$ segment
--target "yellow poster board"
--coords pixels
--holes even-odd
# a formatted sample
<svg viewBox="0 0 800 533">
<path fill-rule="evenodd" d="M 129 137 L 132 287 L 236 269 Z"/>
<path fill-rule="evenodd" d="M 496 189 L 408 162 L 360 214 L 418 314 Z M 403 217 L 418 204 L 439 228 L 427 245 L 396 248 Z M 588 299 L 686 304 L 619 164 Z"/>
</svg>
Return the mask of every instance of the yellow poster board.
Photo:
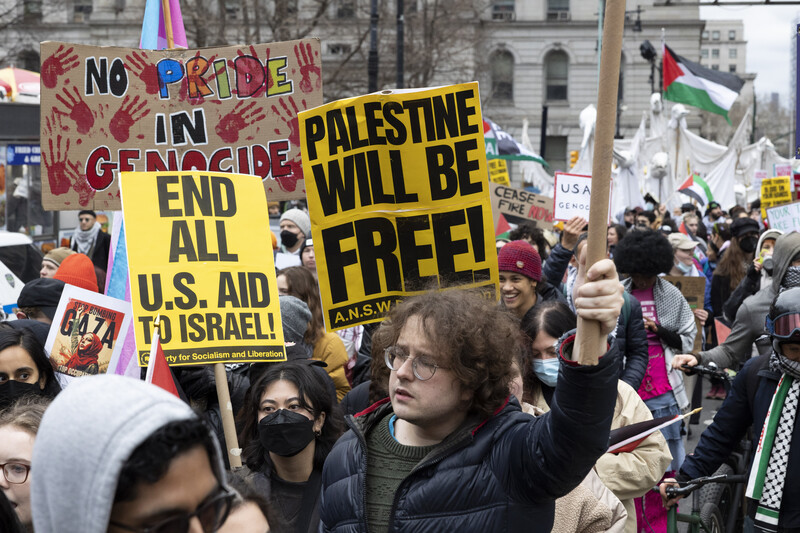
<svg viewBox="0 0 800 533">
<path fill-rule="evenodd" d="M 299 114 L 299 122 L 303 164 L 324 315 L 328 331 L 380 320 L 394 303 L 411 294 L 458 285 L 485 288 L 490 297 L 496 298 L 498 273 L 478 86 L 477 82 L 432 89 L 389 91 L 334 102 Z"/>
<path fill-rule="evenodd" d="M 487 159 L 489 170 L 490 181 L 499 185 L 510 187 L 510 181 L 507 164 L 506 160 L 500 159 Z"/>
<path fill-rule="evenodd" d="M 122 201 L 137 349 L 141 366 L 149 353 L 154 321 L 159 314 L 161 321 L 160 335 L 165 357 L 171 366 L 219 363 L 285 361 L 284 343 L 265 193 L 260 176 L 199 172 L 132 172 L 121 174 Z"/>
<path fill-rule="evenodd" d="M 767 220 L 767 215 L 766 208 L 793 202 L 791 188 L 790 177 L 785 177 L 775 177 L 762 180 L 761 187 L 761 211 L 762 219 Z"/>
</svg>

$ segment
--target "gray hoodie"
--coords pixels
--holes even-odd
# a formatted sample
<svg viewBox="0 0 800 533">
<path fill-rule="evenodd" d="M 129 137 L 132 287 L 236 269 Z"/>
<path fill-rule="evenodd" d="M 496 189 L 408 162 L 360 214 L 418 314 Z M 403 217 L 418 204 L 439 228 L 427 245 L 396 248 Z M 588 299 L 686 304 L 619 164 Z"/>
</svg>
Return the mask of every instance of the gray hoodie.
<svg viewBox="0 0 800 533">
<path fill-rule="evenodd" d="M 137 446 L 158 429 L 171 422 L 188 419 L 196 416 L 188 405 L 160 388 L 131 378 L 112 375 L 99 375 L 77 379 L 56 398 L 46 411 L 35 440 L 32 462 L 31 500 L 34 529 L 38 533 L 106 533 L 121 468 Z M 215 457 L 210 459 L 219 480 L 224 483 L 223 467 L 218 448 Z"/>
<path fill-rule="evenodd" d="M 700 352 L 697 357 L 703 365 L 713 361 L 721 368 L 732 368 L 736 369 L 750 357 L 752 344 L 759 337 L 765 334 L 765 320 L 773 300 L 780 287 L 780 283 L 783 279 L 795 255 L 800 254 L 800 233 L 792 232 L 781 236 L 777 239 L 773 256 L 774 265 L 773 270 L 773 283 L 746 299 L 739 308 L 730 334 L 725 342 L 710 350 Z"/>
</svg>

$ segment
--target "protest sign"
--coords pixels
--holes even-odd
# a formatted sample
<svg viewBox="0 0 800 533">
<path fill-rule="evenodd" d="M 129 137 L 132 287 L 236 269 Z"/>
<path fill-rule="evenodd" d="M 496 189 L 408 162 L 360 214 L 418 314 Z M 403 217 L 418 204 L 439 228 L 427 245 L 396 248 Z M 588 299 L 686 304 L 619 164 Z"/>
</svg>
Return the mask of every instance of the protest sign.
<svg viewBox="0 0 800 533">
<path fill-rule="evenodd" d="M 554 209 L 554 220 L 559 221 L 566 221 L 574 217 L 578 216 L 588 220 L 589 218 L 591 191 L 591 176 L 555 172 L 554 197 L 553 203 Z"/>
<path fill-rule="evenodd" d="M 783 177 L 792 176 L 793 173 L 792 169 L 791 164 L 787 163 L 774 163 L 773 166 L 774 173 L 772 174 L 776 177 Z"/>
<path fill-rule="evenodd" d="M 751 185 L 754 190 L 760 191 L 761 185 L 763 180 L 768 179 L 768 175 L 766 170 L 760 169 L 762 170 L 755 170 L 753 176 L 752 180 Z"/>
<path fill-rule="evenodd" d="M 137 349 L 141 367 L 147 363 L 155 318 L 159 315 L 161 342 L 167 362 L 172 366 L 214 363 L 276 361 L 285 360 L 281 320 L 265 194 L 259 177 L 219 173 L 186 172 L 176 173 L 126 173 L 120 178 Z"/>
<path fill-rule="evenodd" d="M 499 185 L 510 186 L 510 180 L 506 161 L 501 159 L 491 159 L 487 160 L 488 165 L 490 181 Z"/>
<path fill-rule="evenodd" d="M 664 276 L 664 280 L 668 281 L 679 289 L 693 311 L 697 309 L 704 309 L 705 301 L 705 287 L 707 280 L 704 276 Z M 697 319 L 695 319 L 698 326 L 693 350 L 696 351 L 702 349 L 702 330 Z"/>
<path fill-rule="evenodd" d="M 792 196 L 790 186 L 791 177 L 776 177 L 762 180 L 761 189 L 761 210 L 762 220 L 767 218 L 766 208 L 788 203 L 792 202 Z"/>
<path fill-rule="evenodd" d="M 318 38 L 298 41 L 189 50 L 145 50 L 48 42 L 41 43 L 42 68 L 41 125 L 43 205 L 47 210 L 90 208 L 97 210 L 120 210 L 118 173 L 136 171 L 188 171 L 231 172 L 261 176 L 271 200 L 304 198 L 305 190 L 300 159 L 297 112 L 322 104 L 320 44 Z"/>
<path fill-rule="evenodd" d="M 553 225 L 553 199 L 523 190 L 499 185 L 491 182 L 490 187 L 492 202 L 492 209 L 496 227 L 500 213 L 504 216 L 508 222 L 519 224 L 523 221 L 528 220 L 534 222 L 537 228 L 551 230 Z"/>
<path fill-rule="evenodd" d="M 73 377 L 105 373 L 109 368 L 114 369 L 122 349 L 132 316 L 131 303 L 67 284 L 62 292 L 44 348 L 49 353 L 53 367 L 57 372 Z"/>
<path fill-rule="evenodd" d="M 393 304 L 405 296 L 436 287 L 443 288 L 457 284 L 483 288 L 495 298 L 498 277 L 480 105 L 477 82 L 423 90 L 388 91 L 339 101 L 299 114 L 304 171 L 307 179 L 309 209 L 324 313 L 329 331 L 380 320 Z"/>
<path fill-rule="evenodd" d="M 779 230 L 784 233 L 788 233 L 792 231 L 800 231 L 800 202 L 788 204 L 767 208 L 767 215 L 770 228 Z"/>
</svg>

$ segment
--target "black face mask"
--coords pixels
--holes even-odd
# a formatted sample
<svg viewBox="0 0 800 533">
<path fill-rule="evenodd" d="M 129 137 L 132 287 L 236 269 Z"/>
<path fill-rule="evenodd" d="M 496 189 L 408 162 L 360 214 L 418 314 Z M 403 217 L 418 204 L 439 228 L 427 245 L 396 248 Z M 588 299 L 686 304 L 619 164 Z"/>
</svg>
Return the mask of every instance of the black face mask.
<svg viewBox="0 0 800 533">
<path fill-rule="evenodd" d="M 315 437 L 313 429 L 313 421 L 298 413 L 283 409 L 280 409 L 262 419 L 259 423 L 257 428 L 260 442 L 266 450 L 280 456 L 289 457 L 296 455 L 304 449 Z"/>
<path fill-rule="evenodd" d="M 0 386 L 0 409 L 4 409 L 20 398 L 27 395 L 42 395 L 44 394 L 38 383 L 27 383 L 14 380 L 10 380 Z"/>
<path fill-rule="evenodd" d="M 747 237 L 741 240 L 739 243 L 740 248 L 746 253 L 753 253 L 755 250 L 759 239 L 755 236 L 750 236 L 752 237 Z"/>
<path fill-rule="evenodd" d="M 280 233 L 281 242 L 285 247 L 290 248 L 294 246 L 298 242 L 299 238 L 298 235 L 288 230 L 282 230 Z"/>
</svg>

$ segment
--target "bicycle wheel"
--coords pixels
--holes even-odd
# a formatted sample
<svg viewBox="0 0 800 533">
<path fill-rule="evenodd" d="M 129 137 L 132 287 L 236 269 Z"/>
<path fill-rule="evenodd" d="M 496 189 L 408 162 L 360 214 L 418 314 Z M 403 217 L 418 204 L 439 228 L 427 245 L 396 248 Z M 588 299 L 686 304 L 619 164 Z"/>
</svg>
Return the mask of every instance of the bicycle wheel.
<svg viewBox="0 0 800 533">
<path fill-rule="evenodd" d="M 706 503 L 713 503 L 719 508 L 722 516 L 727 517 L 730 505 L 733 497 L 732 486 L 728 484 L 718 483 L 711 483 L 701 487 L 699 495 L 699 499 L 701 510 Z M 721 474 L 730 475 L 734 474 L 732 467 L 727 464 L 722 464 L 713 475 L 719 475 Z"/>
<path fill-rule="evenodd" d="M 716 504 L 708 502 L 702 506 L 700 514 L 700 519 L 707 529 L 708 533 L 724 533 L 724 520 L 719 508 Z"/>
</svg>

